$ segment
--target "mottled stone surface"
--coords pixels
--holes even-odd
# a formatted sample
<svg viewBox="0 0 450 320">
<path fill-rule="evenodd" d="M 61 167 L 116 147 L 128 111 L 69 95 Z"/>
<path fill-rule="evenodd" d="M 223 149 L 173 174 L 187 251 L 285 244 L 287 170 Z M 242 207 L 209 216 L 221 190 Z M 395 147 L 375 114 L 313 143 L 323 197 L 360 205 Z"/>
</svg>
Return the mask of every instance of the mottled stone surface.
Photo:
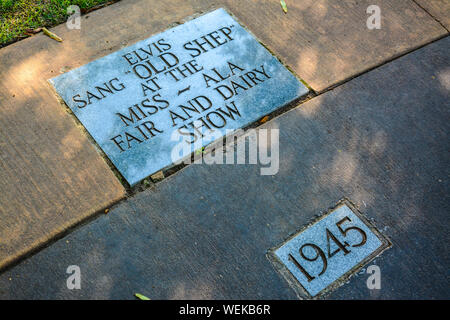
<svg viewBox="0 0 450 320">
<path fill-rule="evenodd" d="M 290 239 L 274 251 L 275 255 L 308 293 L 312 297 L 317 295 L 350 271 L 364 262 L 368 262 L 380 252 L 390 244 L 375 234 L 372 228 L 352 211 L 348 205 L 344 203 L 322 217 L 312 225 Z"/>
<path fill-rule="evenodd" d="M 449 240 L 449 138 L 449 62 L 450 39 L 445 38 L 363 75 L 264 124 L 261 128 L 280 128 L 280 170 L 275 176 L 261 176 L 258 165 L 191 165 L 144 192 L 135 195 L 95 221 L 79 229 L 0 276 L 0 298 L 91 298 L 134 299 L 133 293 L 139 292 L 151 298 L 297 299 L 295 292 L 273 266 L 267 257 L 268 250 L 282 243 L 345 196 L 351 200 L 366 218 L 392 242 L 392 246 L 371 263 L 381 267 L 381 290 L 369 290 L 366 283 L 368 276 L 363 270 L 326 297 L 333 299 L 449 298 L 448 244 Z M 81 290 L 67 290 L 68 265 L 79 265 L 82 275 Z"/>
<path fill-rule="evenodd" d="M 192 152 L 225 135 L 228 130 L 235 130 L 251 123 L 307 93 L 307 88 L 298 80 L 223 9 L 219 9 L 111 54 L 51 80 L 57 91 L 125 178 L 131 185 L 187 156 Z M 187 145 L 187 151 L 172 152 L 177 145 Z"/>
</svg>

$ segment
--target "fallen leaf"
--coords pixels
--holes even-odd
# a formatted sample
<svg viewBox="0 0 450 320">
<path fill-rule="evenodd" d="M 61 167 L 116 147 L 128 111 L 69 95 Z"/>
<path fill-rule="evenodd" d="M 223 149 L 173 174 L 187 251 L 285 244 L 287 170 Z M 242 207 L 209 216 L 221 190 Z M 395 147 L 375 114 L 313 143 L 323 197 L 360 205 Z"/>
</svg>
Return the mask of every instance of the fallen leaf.
<svg viewBox="0 0 450 320">
<path fill-rule="evenodd" d="M 137 293 L 135 293 L 135 295 L 138 299 L 143 300 L 151 300 L 151 299 L 141 294 Z"/>
<path fill-rule="evenodd" d="M 55 34 L 51 32 L 47 29 L 44 26 L 42 29 L 43 33 L 50 37 L 51 38 L 59 42 L 62 42 L 63 41 L 60 37 Z"/>
<path fill-rule="evenodd" d="M 205 149 L 205 147 L 204 147 L 197 149 L 195 152 L 196 155 L 203 153 L 204 153 Z"/>
<path fill-rule="evenodd" d="M 268 121 L 269 117 L 270 116 L 264 116 L 260 121 L 261 125 L 262 124 Z"/>
<path fill-rule="evenodd" d="M 165 177 L 163 171 L 161 170 L 156 173 L 152 175 L 151 174 L 151 178 L 154 182 L 158 182 L 164 179 Z"/>
<path fill-rule="evenodd" d="M 284 12 L 287 13 L 287 10 L 288 12 L 287 6 L 284 0 L 281 0 L 280 3 Z"/>
</svg>

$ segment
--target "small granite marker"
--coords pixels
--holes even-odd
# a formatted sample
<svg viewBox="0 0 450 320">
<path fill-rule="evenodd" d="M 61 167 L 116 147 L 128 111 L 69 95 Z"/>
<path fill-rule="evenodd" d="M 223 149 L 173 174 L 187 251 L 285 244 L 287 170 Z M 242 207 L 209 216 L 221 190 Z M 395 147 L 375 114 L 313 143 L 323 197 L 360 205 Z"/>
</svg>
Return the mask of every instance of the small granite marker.
<svg viewBox="0 0 450 320">
<path fill-rule="evenodd" d="M 390 242 L 365 222 L 363 218 L 350 208 L 351 204 L 344 202 L 335 209 L 276 249 L 274 254 L 309 294 L 314 297 L 320 294 L 333 283 L 349 274 L 354 269 L 370 260 L 390 246 Z"/>
<path fill-rule="evenodd" d="M 298 80 L 223 9 L 219 9 L 205 15 L 125 48 L 50 80 L 56 90 L 131 186 L 152 174 L 168 167 L 187 156 L 187 154 L 174 154 L 173 150 L 179 145 L 188 146 L 191 152 L 214 141 L 233 130 L 241 128 L 306 94 L 309 90 Z"/>
</svg>

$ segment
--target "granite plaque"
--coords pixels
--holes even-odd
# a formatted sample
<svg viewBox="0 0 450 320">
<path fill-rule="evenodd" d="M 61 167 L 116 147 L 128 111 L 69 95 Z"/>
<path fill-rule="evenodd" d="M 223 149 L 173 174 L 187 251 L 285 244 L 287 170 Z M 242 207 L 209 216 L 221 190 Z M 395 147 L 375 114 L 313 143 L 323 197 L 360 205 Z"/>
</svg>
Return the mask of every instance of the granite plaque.
<svg viewBox="0 0 450 320">
<path fill-rule="evenodd" d="M 134 185 L 151 174 L 169 167 L 187 155 L 182 152 L 178 154 L 173 150 L 181 145 L 194 149 L 208 144 L 233 130 L 241 128 L 306 94 L 308 89 L 300 82 L 248 32 L 241 26 L 223 9 L 219 9 L 80 67 L 50 80 L 52 85 L 130 185 Z"/>
<path fill-rule="evenodd" d="M 374 228 L 369 226 L 368 222 L 354 210 L 350 209 L 350 204 L 344 203 L 298 234 L 293 237 L 274 251 L 275 255 L 308 293 L 312 297 L 316 296 L 339 279 L 349 275 L 353 269 L 370 260 L 390 245 L 388 240 L 383 237 Z"/>
</svg>

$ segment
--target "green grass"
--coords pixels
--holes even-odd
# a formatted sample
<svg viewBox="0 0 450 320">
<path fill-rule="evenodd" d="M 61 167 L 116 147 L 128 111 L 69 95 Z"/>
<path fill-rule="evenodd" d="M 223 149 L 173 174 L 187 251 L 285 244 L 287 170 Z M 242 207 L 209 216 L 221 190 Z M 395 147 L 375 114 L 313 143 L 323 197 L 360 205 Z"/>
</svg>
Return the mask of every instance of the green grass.
<svg viewBox="0 0 450 320">
<path fill-rule="evenodd" d="M 65 21 L 69 15 L 66 12 L 67 7 L 71 5 L 78 5 L 82 10 L 90 8 L 94 6 L 108 2 L 109 0 L 22 0 L 0 0 L 0 47 L 1 47 L 27 36 L 25 33 L 26 29 L 34 29 L 40 27 L 48 27 L 56 25 Z"/>
</svg>

